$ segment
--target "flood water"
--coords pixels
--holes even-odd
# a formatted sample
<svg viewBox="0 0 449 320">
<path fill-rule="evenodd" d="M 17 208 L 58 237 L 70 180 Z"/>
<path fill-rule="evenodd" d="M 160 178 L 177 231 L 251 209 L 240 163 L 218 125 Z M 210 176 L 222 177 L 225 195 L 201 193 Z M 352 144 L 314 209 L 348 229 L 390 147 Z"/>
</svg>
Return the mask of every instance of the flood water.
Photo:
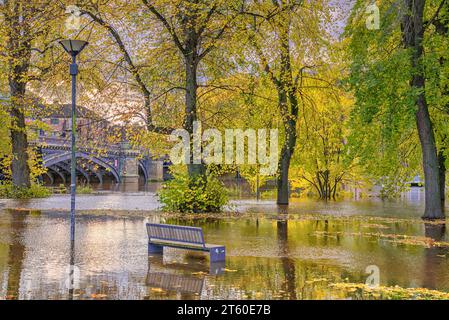
<svg viewBox="0 0 449 320">
<path fill-rule="evenodd" d="M 426 288 L 449 292 L 449 273 L 448 246 L 424 246 L 426 239 L 449 243 L 446 225 L 427 225 L 416 219 L 422 212 L 421 190 L 396 202 L 384 202 L 373 199 L 334 202 L 296 201 L 288 212 L 278 208 L 271 201 L 235 200 L 230 210 L 263 214 L 247 214 L 237 217 L 180 220 L 153 213 L 132 216 L 132 210 L 150 210 L 159 207 L 153 193 L 91 195 L 78 197 L 78 209 L 85 213 L 77 217 L 76 242 L 75 248 L 70 248 L 68 213 L 59 211 L 68 208 L 68 196 L 57 196 L 41 200 L 0 202 L 0 299 L 290 299 L 358 299 L 356 293 L 336 289 L 330 284 L 343 282 L 366 283 L 365 269 L 372 264 L 380 269 L 380 285 L 410 288 Z M 227 257 L 225 265 L 211 265 L 200 257 L 194 257 L 181 250 L 167 249 L 163 256 L 148 256 L 145 221 L 198 226 L 203 228 L 207 242 L 226 245 Z M 129 210 L 130 214 L 119 217 L 88 214 L 95 209 Z M 74 290 L 70 290 L 68 272 L 72 255 L 75 265 Z M 400 241 L 387 235 L 399 235 L 413 241 Z M 39 209 L 27 211 L 22 208 Z"/>
</svg>

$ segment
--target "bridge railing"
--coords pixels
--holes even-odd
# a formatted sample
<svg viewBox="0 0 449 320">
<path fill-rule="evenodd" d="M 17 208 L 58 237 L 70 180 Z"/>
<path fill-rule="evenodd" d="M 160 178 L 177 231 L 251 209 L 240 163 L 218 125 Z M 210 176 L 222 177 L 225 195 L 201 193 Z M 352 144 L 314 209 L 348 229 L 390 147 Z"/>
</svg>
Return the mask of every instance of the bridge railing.
<svg viewBox="0 0 449 320">
<path fill-rule="evenodd" d="M 78 141 L 78 150 L 94 151 L 95 150 L 103 150 L 107 152 L 122 153 L 120 152 L 133 153 L 140 153 L 138 154 L 146 153 L 147 150 L 140 148 L 135 148 L 131 149 L 127 146 L 122 143 L 109 144 L 99 143 L 95 141 Z M 30 142 L 30 144 L 35 146 L 39 145 L 41 146 L 45 145 L 51 147 L 55 147 L 71 149 L 71 138 L 53 137 L 38 137 L 38 139 Z M 88 145 L 91 143 L 91 146 Z"/>
<path fill-rule="evenodd" d="M 65 146 L 70 147 L 71 145 L 71 138 L 51 137 L 39 137 L 38 139 L 31 142 L 31 143 L 36 145 L 40 144 L 44 144 L 52 146 Z M 122 150 L 124 149 L 120 143 L 114 144 L 109 144 L 99 143 L 95 141 L 78 141 L 79 145 L 82 144 L 87 145 L 85 144 L 92 143 L 92 149 L 102 149 L 117 150 Z"/>
</svg>

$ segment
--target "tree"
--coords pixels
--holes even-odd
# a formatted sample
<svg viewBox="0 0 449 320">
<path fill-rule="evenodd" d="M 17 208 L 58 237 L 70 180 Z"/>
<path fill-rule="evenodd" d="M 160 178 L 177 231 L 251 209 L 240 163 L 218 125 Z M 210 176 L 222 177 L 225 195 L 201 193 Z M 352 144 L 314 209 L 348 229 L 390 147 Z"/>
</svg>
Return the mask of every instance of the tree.
<svg viewBox="0 0 449 320">
<path fill-rule="evenodd" d="M 309 103 L 305 104 L 303 110 L 303 115 L 300 119 L 299 124 L 298 151 L 293 159 L 292 164 L 296 179 L 300 187 L 309 186 L 322 199 L 326 200 L 335 199 L 341 184 L 353 180 L 355 161 L 347 157 L 346 146 L 349 133 L 348 119 L 352 102 L 342 91 L 330 91 L 316 90 L 310 96 Z"/>
<path fill-rule="evenodd" d="M 31 81 L 39 79 L 40 70 L 36 69 L 33 60 L 33 52 L 43 54 L 47 49 L 39 49 L 46 44 L 51 30 L 48 17 L 57 18 L 54 5 L 49 1 L 36 1 L 6 0 L 0 3 L 0 20 L 2 24 L 0 31 L 5 40 L 1 45 L 1 63 L 6 65 L 7 73 L 7 85 L 9 89 L 7 93 L 8 102 L 6 103 L 10 116 L 10 134 L 12 153 L 11 170 L 12 182 L 17 187 L 30 187 L 30 170 L 28 162 L 29 157 L 25 118 L 27 113 L 34 102 L 27 94 L 27 86 Z"/>
<path fill-rule="evenodd" d="M 402 28 L 405 48 L 412 50 L 411 59 L 411 64 L 414 72 L 411 81 L 411 86 L 417 91 L 416 100 L 417 110 L 416 115 L 417 127 L 422 149 L 424 175 L 425 177 L 425 187 L 426 191 L 425 196 L 426 205 L 423 218 L 428 219 L 444 218 L 443 208 L 441 206 L 441 192 L 439 166 L 438 157 L 434 133 L 433 125 L 431 120 L 426 96 L 424 67 L 422 62 L 424 51 L 424 16 L 425 0 L 406 0 L 407 12 L 404 16 Z"/>
<path fill-rule="evenodd" d="M 447 49 L 449 45 L 449 1 L 428 1 L 427 6 L 431 8 L 436 7 L 437 9 L 433 15 L 427 18 L 425 22 L 425 26 L 429 35 L 426 39 L 425 45 L 426 53 L 424 57 L 425 67 L 425 72 L 427 76 L 426 91 L 429 105 L 433 106 L 434 111 L 431 115 L 436 129 L 436 136 L 438 151 L 439 170 L 440 182 L 440 193 L 443 211 L 445 206 L 446 186 L 446 163 L 448 158 L 449 116 L 449 85 L 448 81 L 449 63 L 449 57 Z"/>
<path fill-rule="evenodd" d="M 289 204 L 289 171 L 292 157 L 295 151 L 297 140 L 297 126 L 301 103 L 304 98 L 304 91 L 310 86 L 303 83 L 306 78 L 314 80 L 313 87 L 329 87 L 327 82 L 319 78 L 318 71 L 324 57 L 322 53 L 328 42 L 327 33 L 323 24 L 320 24 L 320 18 L 326 18 L 326 7 L 321 1 L 312 3 L 301 1 L 264 1 L 244 9 L 243 14 L 249 18 L 244 23 L 251 26 L 247 29 L 249 45 L 256 54 L 254 58 L 260 67 L 260 71 L 257 75 L 265 74 L 271 82 L 277 92 L 277 104 L 283 130 L 282 145 L 278 166 L 277 189 L 277 203 L 282 205 Z"/>
<path fill-rule="evenodd" d="M 166 42 L 159 45 L 166 46 L 176 49 L 176 54 L 181 57 L 184 71 L 184 84 L 180 84 L 166 90 L 161 96 L 164 96 L 174 90 L 181 90 L 185 92 L 184 105 L 183 128 L 188 131 L 193 142 L 194 122 L 198 120 L 198 101 L 199 79 L 198 70 L 201 62 L 215 49 L 219 46 L 218 42 L 222 41 L 233 21 L 238 14 L 239 1 L 230 2 L 221 0 L 212 1 L 182 0 L 174 1 L 162 0 L 154 1 L 142 0 L 141 5 L 136 8 L 138 12 L 143 13 L 144 18 L 148 19 L 148 12 L 158 23 L 155 30 L 146 30 L 151 34 L 158 34 Z M 108 8 L 89 1 L 82 1 L 79 3 L 83 13 L 87 14 L 91 19 L 106 29 L 115 40 L 125 61 L 141 92 L 144 96 L 148 131 L 166 134 L 172 133 L 173 129 L 169 126 L 157 126 L 153 124 L 152 109 L 152 97 L 151 86 L 146 83 L 144 69 L 137 65 L 118 30 L 112 24 L 103 18 Z M 204 172 L 202 164 L 194 164 L 193 147 L 190 153 L 189 175 L 194 176 Z"/>
<path fill-rule="evenodd" d="M 421 162 L 425 179 L 426 206 L 423 218 L 429 219 L 444 218 L 441 202 L 441 189 L 438 157 L 433 125 L 428 103 L 429 93 L 427 92 L 424 53 L 426 41 L 425 18 L 435 13 L 434 9 L 426 6 L 426 0 L 413 1 L 405 0 L 400 2 L 381 1 L 382 24 L 379 31 L 366 29 L 364 22 L 364 1 L 358 1 L 353 9 L 353 13 L 346 33 L 351 37 L 349 47 L 351 58 L 351 72 L 350 81 L 356 97 L 355 118 L 373 128 L 373 124 L 377 123 L 382 143 L 378 152 L 390 154 L 390 159 L 398 159 L 390 163 L 390 178 L 394 170 L 402 167 L 409 168 L 408 161 L 417 155 L 416 150 L 399 155 L 398 151 L 404 150 L 403 144 L 408 140 L 408 146 L 415 139 L 409 139 L 417 134 L 421 148 L 422 158 Z"/>
</svg>

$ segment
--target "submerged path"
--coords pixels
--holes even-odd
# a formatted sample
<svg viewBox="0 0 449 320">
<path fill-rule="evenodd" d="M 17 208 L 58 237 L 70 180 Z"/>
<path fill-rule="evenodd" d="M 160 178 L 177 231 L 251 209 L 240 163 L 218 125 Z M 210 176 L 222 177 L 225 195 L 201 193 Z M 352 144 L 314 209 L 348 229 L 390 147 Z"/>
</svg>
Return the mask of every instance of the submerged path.
<svg viewBox="0 0 449 320">
<path fill-rule="evenodd" d="M 257 201 L 253 199 L 233 199 L 225 211 L 241 213 L 294 214 L 311 214 L 357 216 L 362 215 L 387 217 L 418 218 L 422 215 L 424 197 L 420 188 L 403 195 L 401 199 L 389 201 L 383 201 L 377 198 L 369 198 L 357 200 L 332 201 L 326 202 L 309 199 L 292 199 L 290 207 L 278 207 L 274 200 L 267 200 Z M 77 209 L 81 211 L 98 210 L 140 211 L 155 212 L 159 211 L 160 205 L 157 194 L 152 192 L 123 193 L 119 192 L 101 192 L 97 194 L 85 195 L 77 195 Z M 48 198 L 24 200 L 0 200 L 0 208 L 20 208 L 42 210 L 51 210 L 66 211 L 70 210 L 70 195 L 55 195 Z"/>
</svg>

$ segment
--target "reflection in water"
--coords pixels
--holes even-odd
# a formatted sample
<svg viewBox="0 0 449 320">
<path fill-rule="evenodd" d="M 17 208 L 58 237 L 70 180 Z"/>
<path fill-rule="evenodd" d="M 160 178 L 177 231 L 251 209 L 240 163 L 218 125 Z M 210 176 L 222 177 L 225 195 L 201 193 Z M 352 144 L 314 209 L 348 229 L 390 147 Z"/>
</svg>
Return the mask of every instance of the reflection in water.
<svg viewBox="0 0 449 320">
<path fill-rule="evenodd" d="M 149 288 L 162 289 L 160 290 L 173 291 L 179 293 L 183 295 L 201 295 L 205 280 L 204 277 L 186 276 L 176 274 L 172 274 L 164 272 L 152 272 L 149 270 L 147 277 L 146 283 Z"/>
<path fill-rule="evenodd" d="M 75 264 L 75 241 L 70 241 L 70 263 L 68 268 L 68 272 L 67 276 L 68 278 L 66 281 L 68 289 L 69 296 L 69 300 L 73 300 L 74 291 L 75 287 L 75 281 L 79 280 L 74 278 L 79 277 L 78 270 L 78 269 Z"/>
<path fill-rule="evenodd" d="M 342 299 L 350 297 L 350 293 L 331 288 L 330 283 L 349 282 L 364 283 L 366 278 L 364 271 L 368 265 L 376 264 L 381 269 L 381 286 L 422 287 L 449 291 L 449 265 L 446 249 L 412 243 L 397 243 L 388 238 L 378 238 L 376 234 L 407 235 L 409 239 L 428 237 L 440 242 L 448 242 L 445 225 L 425 224 L 420 221 L 399 222 L 391 220 L 313 218 L 305 219 L 289 219 L 279 207 L 278 216 L 193 220 L 169 219 L 152 214 L 151 219 L 161 219 L 165 222 L 202 227 L 208 243 L 226 244 L 227 254 L 226 266 L 216 266 L 211 270 L 208 261 L 197 257 L 193 258 L 183 250 L 167 249 L 163 256 L 148 257 L 146 232 L 143 218 L 134 217 L 120 218 L 97 216 L 78 216 L 77 221 L 76 248 L 70 247 L 68 214 L 47 212 L 37 215 L 24 212 L 0 211 L 0 298 L 43 299 L 246 299 Z M 72 287 L 66 285 L 68 262 L 79 268 L 79 280 L 75 275 Z"/>
<path fill-rule="evenodd" d="M 447 272 L 446 254 L 448 253 L 448 247 L 429 247 L 425 249 L 425 262 L 423 270 L 424 276 L 423 286 L 429 288 L 438 288 L 438 275 L 443 274 Z M 425 235 L 426 237 L 438 242 L 444 241 L 445 236 L 446 232 L 446 225 L 444 224 L 425 223 Z"/>
<path fill-rule="evenodd" d="M 225 261 L 209 263 L 207 259 L 197 258 L 192 258 L 188 256 L 184 256 L 182 249 L 174 260 L 172 255 L 171 260 L 165 261 L 163 255 L 153 255 L 149 256 L 148 261 L 148 271 L 157 268 L 168 269 L 180 272 L 188 271 L 189 272 L 199 274 L 206 274 L 218 276 L 223 274 L 227 265 Z M 178 261 L 180 257 L 182 260 Z"/>
<path fill-rule="evenodd" d="M 205 279 L 201 271 L 195 271 L 198 272 L 194 275 L 190 274 L 197 269 L 196 266 L 191 264 L 186 268 L 186 266 L 178 263 L 164 264 L 162 255 L 158 257 L 149 257 L 148 262 L 148 271 L 146 280 L 146 284 L 150 291 L 160 292 L 164 291 L 168 291 L 167 294 L 179 294 L 184 299 L 191 299 L 196 296 L 200 296 L 204 287 Z M 191 273 L 187 273 L 188 269 Z"/>
<path fill-rule="evenodd" d="M 225 269 L 225 262 L 210 263 L 201 259 L 200 260 L 193 258 L 183 257 L 182 254 L 170 257 L 166 262 L 163 255 L 153 255 L 148 257 L 148 271 L 146 279 L 146 284 L 151 292 L 164 292 L 168 298 L 172 294 L 178 295 L 182 299 L 195 299 L 201 296 L 206 280 L 206 276 L 219 276 L 223 274 Z M 179 262 L 180 257 L 184 259 Z"/>
<path fill-rule="evenodd" d="M 23 262 L 25 254 L 25 246 L 22 238 L 24 233 L 26 229 L 26 225 L 25 221 L 26 217 L 26 213 L 19 211 L 10 210 L 10 214 L 11 221 L 10 225 L 11 229 L 11 242 L 9 246 L 8 266 L 9 266 L 6 297 L 9 299 L 18 299 L 20 293 L 21 275 L 23 267 Z"/>
<path fill-rule="evenodd" d="M 296 279 L 295 272 L 296 274 L 295 264 L 294 260 L 290 258 L 289 254 L 288 235 L 288 220 L 281 220 L 277 222 L 277 236 L 279 247 L 280 254 L 279 254 L 281 261 L 285 278 L 284 287 L 283 291 L 288 292 L 289 299 L 295 300 L 297 299 L 296 292 Z"/>
</svg>

